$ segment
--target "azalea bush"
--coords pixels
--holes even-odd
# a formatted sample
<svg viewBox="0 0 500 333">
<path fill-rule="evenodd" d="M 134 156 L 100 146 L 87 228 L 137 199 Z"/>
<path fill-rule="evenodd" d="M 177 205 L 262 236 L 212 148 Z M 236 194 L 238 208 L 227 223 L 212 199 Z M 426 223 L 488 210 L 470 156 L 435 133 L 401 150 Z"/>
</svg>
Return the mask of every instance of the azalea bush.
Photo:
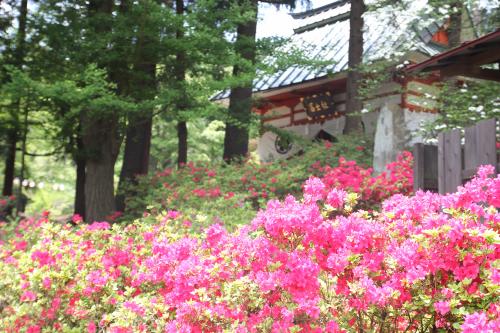
<svg viewBox="0 0 500 333">
<path fill-rule="evenodd" d="M 493 167 L 482 167 L 475 178 L 455 193 L 447 195 L 419 192 L 412 196 L 398 194 L 384 201 L 380 210 L 368 211 L 355 209 L 362 195 L 330 186 L 327 178 L 311 177 L 304 183 L 302 195 L 269 201 L 250 224 L 230 232 L 217 223 L 200 233 L 193 233 L 184 213 L 169 210 L 146 215 L 130 225 L 101 223 L 83 224 L 77 216 L 74 220 L 78 227 L 52 222 L 48 213 L 39 219 L 26 219 L 17 224 L 4 225 L 0 255 L 0 330 L 6 332 L 102 332 L 435 332 L 439 330 L 451 332 L 498 332 L 500 328 L 499 310 L 500 252 L 499 224 L 500 220 L 500 176 L 493 177 Z"/>
<path fill-rule="evenodd" d="M 300 155 L 284 160 L 261 164 L 250 160 L 240 164 L 200 163 L 189 163 L 180 169 L 168 168 L 150 177 L 141 178 L 139 185 L 131 188 L 127 200 L 127 209 L 120 221 L 129 221 L 142 214 L 144 210 L 154 213 L 163 210 L 180 210 L 196 225 L 206 226 L 215 223 L 221 223 L 229 227 L 249 223 L 259 209 L 264 207 L 269 199 L 283 199 L 289 194 L 300 195 L 303 183 L 310 175 L 321 176 L 328 172 L 341 161 L 354 161 L 358 167 L 366 167 L 371 164 L 371 144 L 362 138 L 353 139 L 349 137 L 335 143 L 325 142 L 312 144 Z M 365 175 L 371 175 L 371 169 Z"/>
<path fill-rule="evenodd" d="M 358 194 L 359 198 L 358 203 L 360 208 L 377 208 L 383 200 L 388 198 L 396 193 L 408 195 L 413 192 L 413 156 L 406 151 L 397 156 L 396 161 L 388 164 L 385 172 L 375 175 L 372 168 L 365 168 L 357 164 L 356 161 L 348 161 L 341 156 L 336 167 L 326 166 L 322 168 L 323 177 L 321 179 L 327 189 L 331 189 L 335 188 L 347 190 Z"/>
</svg>

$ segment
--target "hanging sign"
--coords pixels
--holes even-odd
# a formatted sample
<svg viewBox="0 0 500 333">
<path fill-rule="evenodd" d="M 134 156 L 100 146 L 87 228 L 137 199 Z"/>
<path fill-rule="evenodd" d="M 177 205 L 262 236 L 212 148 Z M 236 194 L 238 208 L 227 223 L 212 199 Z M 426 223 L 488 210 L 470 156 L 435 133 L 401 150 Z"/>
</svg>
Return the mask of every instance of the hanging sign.
<svg viewBox="0 0 500 333">
<path fill-rule="evenodd" d="M 333 95 L 327 91 L 328 92 L 314 94 L 301 98 L 301 102 L 303 103 L 308 118 L 312 119 L 325 118 L 332 115 L 338 116 L 340 114 L 335 111 L 335 104 L 333 100 Z"/>
</svg>

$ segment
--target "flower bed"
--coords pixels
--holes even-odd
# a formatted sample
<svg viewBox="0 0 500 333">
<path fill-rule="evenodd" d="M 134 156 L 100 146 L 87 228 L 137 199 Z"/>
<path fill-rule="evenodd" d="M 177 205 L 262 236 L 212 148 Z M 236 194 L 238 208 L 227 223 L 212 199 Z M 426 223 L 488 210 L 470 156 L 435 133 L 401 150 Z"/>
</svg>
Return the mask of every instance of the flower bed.
<svg viewBox="0 0 500 333">
<path fill-rule="evenodd" d="M 321 177 L 328 187 L 338 187 L 360 194 L 362 207 L 377 208 L 382 200 L 396 193 L 410 194 L 413 186 L 412 169 L 412 157 L 410 153 L 403 153 L 397 161 L 389 165 L 387 172 L 380 175 L 374 175 L 371 168 L 365 167 L 371 157 L 371 153 L 365 149 L 355 149 L 350 146 L 343 147 L 341 143 L 332 144 L 326 141 L 323 145 L 316 144 L 302 156 L 298 156 L 288 160 L 264 164 L 247 163 L 227 165 L 189 163 L 181 170 L 167 169 L 149 178 L 142 179 L 141 184 L 130 192 L 134 194 L 127 201 L 128 210 L 120 220 L 125 221 L 133 220 L 131 216 L 139 216 L 145 209 L 154 214 L 163 210 L 180 210 L 196 226 L 205 227 L 214 223 L 222 223 L 228 228 L 249 223 L 259 209 L 265 207 L 269 199 L 283 199 L 289 194 L 300 196 L 303 182 L 311 175 Z M 345 156 L 346 152 L 349 160 Z"/>
<path fill-rule="evenodd" d="M 499 306 L 500 260 L 499 234 L 500 176 L 491 179 L 492 168 L 483 167 L 472 181 L 453 194 L 445 196 L 420 192 L 410 197 L 399 194 L 384 201 L 380 211 L 355 210 L 360 195 L 329 186 L 327 179 L 311 178 L 306 182 L 302 200 L 289 196 L 282 201 L 271 200 L 249 225 L 230 232 L 220 225 L 213 225 L 201 234 L 193 233 L 183 214 L 173 211 L 146 216 L 132 224 L 125 226 L 103 222 L 73 227 L 51 222 L 47 213 L 43 218 L 23 220 L 18 226 L 5 226 L 1 229 L 8 234 L 0 249 L 0 330 L 7 332 L 37 332 L 50 327 L 53 331 L 168 332 L 427 332 L 435 331 L 500 332 Z"/>
</svg>

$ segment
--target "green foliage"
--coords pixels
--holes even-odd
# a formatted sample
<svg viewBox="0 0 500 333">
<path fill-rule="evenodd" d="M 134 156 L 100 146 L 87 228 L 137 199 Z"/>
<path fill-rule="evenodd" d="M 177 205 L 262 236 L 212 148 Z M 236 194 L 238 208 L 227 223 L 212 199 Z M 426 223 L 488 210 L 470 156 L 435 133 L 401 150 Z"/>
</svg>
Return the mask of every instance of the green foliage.
<svg viewBox="0 0 500 333">
<path fill-rule="evenodd" d="M 440 111 L 437 120 L 430 124 L 426 124 L 424 131 L 428 137 L 434 137 L 440 131 L 456 128 L 462 128 L 473 124 L 483 119 L 497 118 L 500 117 L 500 84 L 492 81 L 468 81 L 460 85 L 453 81 L 443 84 L 440 95 L 436 97 L 439 103 L 438 107 Z"/>
<path fill-rule="evenodd" d="M 211 121 L 204 119 L 195 119 L 187 123 L 188 131 L 189 135 L 188 140 L 188 155 L 191 161 L 208 162 L 222 161 L 222 149 L 224 137 L 224 122 L 217 120 Z M 150 166 L 150 171 L 154 172 L 175 166 L 177 162 L 177 137 L 172 135 L 176 130 L 176 121 L 166 121 L 160 117 L 154 121 L 150 157 L 151 161 Z"/>
</svg>

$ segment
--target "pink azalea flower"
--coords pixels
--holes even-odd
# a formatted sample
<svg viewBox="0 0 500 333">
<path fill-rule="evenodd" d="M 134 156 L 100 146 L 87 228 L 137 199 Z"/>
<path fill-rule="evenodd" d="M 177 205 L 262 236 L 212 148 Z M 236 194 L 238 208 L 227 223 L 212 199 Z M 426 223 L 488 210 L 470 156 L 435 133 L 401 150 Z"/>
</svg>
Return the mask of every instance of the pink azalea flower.
<svg viewBox="0 0 500 333">
<path fill-rule="evenodd" d="M 450 305 L 449 301 L 440 301 L 433 304 L 436 311 L 440 314 L 444 316 L 445 315 L 450 311 Z"/>
</svg>

